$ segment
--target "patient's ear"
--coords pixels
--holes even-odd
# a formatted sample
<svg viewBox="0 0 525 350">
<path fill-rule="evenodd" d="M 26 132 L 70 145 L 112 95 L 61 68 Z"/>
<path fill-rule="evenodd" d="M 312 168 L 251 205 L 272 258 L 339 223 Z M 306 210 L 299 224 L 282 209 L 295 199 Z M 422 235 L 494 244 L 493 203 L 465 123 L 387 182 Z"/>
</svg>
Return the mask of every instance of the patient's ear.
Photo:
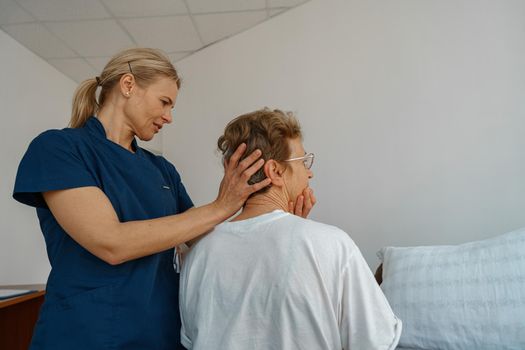
<svg viewBox="0 0 525 350">
<path fill-rule="evenodd" d="M 264 171 L 266 176 L 271 179 L 272 186 L 273 185 L 280 186 L 284 186 L 283 175 L 285 168 L 280 164 L 276 161 L 272 159 L 268 160 L 267 160 L 264 166 Z"/>
</svg>

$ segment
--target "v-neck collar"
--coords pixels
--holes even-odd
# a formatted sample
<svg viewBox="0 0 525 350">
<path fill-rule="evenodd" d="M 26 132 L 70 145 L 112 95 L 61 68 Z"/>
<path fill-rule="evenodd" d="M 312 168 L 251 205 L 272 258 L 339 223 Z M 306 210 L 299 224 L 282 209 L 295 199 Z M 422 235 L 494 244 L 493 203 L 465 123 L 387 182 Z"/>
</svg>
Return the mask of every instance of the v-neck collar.
<svg viewBox="0 0 525 350">
<path fill-rule="evenodd" d="M 138 156 L 142 153 L 142 149 L 139 147 L 135 137 L 134 136 L 132 141 L 131 146 L 135 151 L 135 153 L 125 148 L 119 144 L 114 142 L 107 138 L 106 132 L 103 125 L 100 121 L 96 116 L 92 116 L 86 121 L 85 128 L 93 135 L 99 139 L 101 139 L 117 147 L 130 154 L 130 155 L 134 155 Z"/>
</svg>

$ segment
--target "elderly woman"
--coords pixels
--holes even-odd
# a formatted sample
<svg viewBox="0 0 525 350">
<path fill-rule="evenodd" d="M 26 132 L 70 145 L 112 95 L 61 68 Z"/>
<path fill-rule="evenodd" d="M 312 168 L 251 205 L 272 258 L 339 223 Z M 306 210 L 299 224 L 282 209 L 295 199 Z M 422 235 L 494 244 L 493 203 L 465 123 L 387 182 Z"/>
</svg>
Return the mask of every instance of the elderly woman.
<svg viewBox="0 0 525 350">
<path fill-rule="evenodd" d="M 223 350 L 268 349 L 291 350 L 299 349 L 348 350 L 392 350 L 396 347 L 401 331 L 401 322 L 395 316 L 358 248 L 347 234 L 338 228 L 288 214 L 288 203 L 302 193 L 310 192 L 309 181 L 312 177 L 313 153 L 305 153 L 299 122 L 289 113 L 265 109 L 242 115 L 228 124 L 218 143 L 226 162 L 233 156 L 238 145 L 246 143 L 249 150 L 260 149 L 266 164 L 251 177 L 253 183 L 269 179 L 272 184 L 251 195 L 240 214 L 231 221 L 220 224 L 210 234 L 199 241 L 186 256 L 181 274 L 180 300 L 182 324 L 181 338 L 186 348 L 197 350 Z"/>
</svg>

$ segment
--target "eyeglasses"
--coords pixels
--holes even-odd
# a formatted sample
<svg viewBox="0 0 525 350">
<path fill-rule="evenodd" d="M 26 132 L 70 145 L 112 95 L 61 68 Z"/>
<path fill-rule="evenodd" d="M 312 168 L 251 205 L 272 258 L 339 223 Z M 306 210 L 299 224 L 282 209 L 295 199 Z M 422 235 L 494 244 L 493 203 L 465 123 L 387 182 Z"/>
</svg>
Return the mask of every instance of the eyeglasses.
<svg viewBox="0 0 525 350">
<path fill-rule="evenodd" d="M 313 153 L 309 153 L 304 156 L 284 160 L 285 162 L 289 162 L 293 161 L 302 160 L 304 165 L 306 169 L 310 169 L 312 167 L 314 159 L 314 155 Z"/>
</svg>

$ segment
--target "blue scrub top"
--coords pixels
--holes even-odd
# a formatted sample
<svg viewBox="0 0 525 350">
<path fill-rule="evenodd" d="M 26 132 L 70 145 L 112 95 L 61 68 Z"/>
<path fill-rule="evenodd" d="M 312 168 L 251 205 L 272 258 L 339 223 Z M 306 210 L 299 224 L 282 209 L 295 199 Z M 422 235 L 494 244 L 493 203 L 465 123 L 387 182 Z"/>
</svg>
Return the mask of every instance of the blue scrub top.
<svg viewBox="0 0 525 350">
<path fill-rule="evenodd" d="M 41 192 L 88 186 L 96 186 L 104 192 L 111 202 L 121 222 L 150 219 L 184 212 L 193 205 L 174 166 L 163 158 L 140 148 L 134 139 L 132 144 L 135 154 L 107 139 L 104 128 L 97 118 L 91 117 L 82 128 L 46 131 L 33 140 L 19 165 L 13 197 L 20 202 L 37 208 L 37 213 L 45 240 L 52 269 L 48 279 L 45 300 L 34 332 L 31 349 L 90 349 L 179 349 L 180 345 L 180 324 L 178 304 L 179 279 L 173 267 L 174 250 L 170 249 L 160 253 L 113 266 L 96 257 L 77 243 L 61 228 L 43 200 Z"/>
</svg>

